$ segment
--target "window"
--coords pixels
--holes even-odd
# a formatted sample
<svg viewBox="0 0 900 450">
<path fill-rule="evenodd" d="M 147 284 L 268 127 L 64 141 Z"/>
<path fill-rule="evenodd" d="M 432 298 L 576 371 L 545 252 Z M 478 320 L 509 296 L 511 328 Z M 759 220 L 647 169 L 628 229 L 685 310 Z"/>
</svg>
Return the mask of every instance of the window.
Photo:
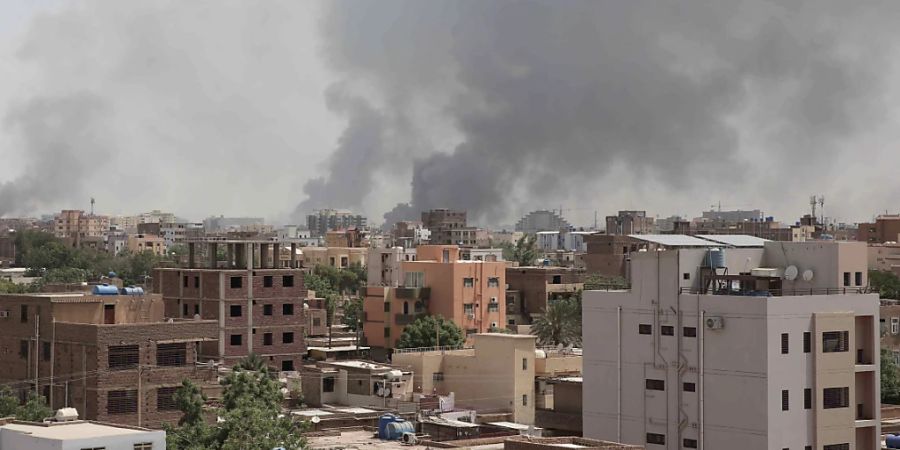
<svg viewBox="0 0 900 450">
<path fill-rule="evenodd" d="M 27 359 L 30 351 L 30 344 L 28 340 L 22 340 L 21 339 L 20 344 L 19 356 L 24 359 Z"/>
<path fill-rule="evenodd" d="M 828 332 L 824 332 L 822 337 L 823 343 L 823 347 L 822 351 L 825 353 L 838 352 L 844 352 L 848 351 L 849 331 L 830 331 Z"/>
<path fill-rule="evenodd" d="M 843 275 L 843 282 L 845 287 L 850 285 L 851 276 L 850 272 L 844 272 Z"/>
<path fill-rule="evenodd" d="M 23 323 L 27 323 L 28 319 L 28 306 L 26 305 L 21 305 L 20 308 L 20 322 Z"/>
<path fill-rule="evenodd" d="M 684 440 L 683 438 L 683 447 L 688 448 L 698 448 L 698 441 L 694 439 L 685 438 Z"/>
<path fill-rule="evenodd" d="M 183 304 L 183 317 L 184 317 L 188 316 L 189 306 L 188 304 Z"/>
<path fill-rule="evenodd" d="M 855 286 L 862 286 L 863 282 L 862 277 L 862 272 L 855 272 Z"/>
<path fill-rule="evenodd" d="M 157 349 L 156 362 L 158 366 L 184 366 L 187 362 L 187 349 L 185 343 L 170 343 L 168 344 L 158 344 Z"/>
<path fill-rule="evenodd" d="M 234 276 L 230 277 L 230 285 L 231 289 L 242 288 L 242 277 L 237 276 Z"/>
<path fill-rule="evenodd" d="M 50 360 L 51 352 L 51 343 L 47 341 L 43 341 L 45 342 L 42 342 L 42 354 L 41 356 L 44 361 L 48 361 Z"/>
<path fill-rule="evenodd" d="M 488 280 L 488 287 L 499 287 L 500 283 L 499 282 L 499 278 L 497 277 L 489 277 Z"/>
<path fill-rule="evenodd" d="M 282 286 L 285 287 L 293 287 L 294 285 L 294 276 L 292 275 L 286 275 L 282 277 Z"/>
<path fill-rule="evenodd" d="M 683 280 L 690 280 L 690 273 L 683 273 Z"/>
<path fill-rule="evenodd" d="M 470 315 L 474 314 L 474 304 L 470 303 L 463 304 L 464 308 L 464 314 Z"/>
<path fill-rule="evenodd" d="M 810 388 L 806 388 L 805 390 L 804 388 L 804 409 L 811 409 L 812 407 L 812 391 Z"/>
<path fill-rule="evenodd" d="M 391 306 L 390 302 L 386 302 L 388 301 L 384 302 L 384 312 L 390 312 L 391 310 Z"/>
<path fill-rule="evenodd" d="M 674 336 L 674 327 L 672 326 L 664 325 L 662 326 L 661 327 L 661 334 L 667 336 Z"/>
<path fill-rule="evenodd" d="M 312 322 L 313 324 L 313 326 L 321 326 L 321 320 L 319 317 L 315 317 Z"/>
<path fill-rule="evenodd" d="M 294 369 L 294 361 L 292 360 L 283 360 L 281 364 L 281 370 L 284 371 L 293 371 Z"/>
<path fill-rule="evenodd" d="M 189 278 L 186 274 L 184 277 L 183 275 L 183 287 L 188 287 L 189 285 Z"/>
<path fill-rule="evenodd" d="M 384 337 L 386 338 L 390 338 L 391 334 L 391 330 L 389 327 L 385 327 L 384 330 Z"/>
<path fill-rule="evenodd" d="M 665 391 L 665 380 L 645 379 L 645 388 L 648 390 L 652 390 Z"/>
<path fill-rule="evenodd" d="M 789 391 L 787 390 L 783 390 L 781 391 L 782 401 L 782 411 L 788 411 L 789 409 Z"/>
<path fill-rule="evenodd" d="M 696 391 L 696 387 L 695 383 L 688 382 L 684 382 L 686 383 L 683 383 L 683 391 L 688 392 L 694 392 Z"/>
<path fill-rule="evenodd" d="M 442 381 L 444 380 L 444 376 L 443 372 L 434 372 L 433 375 L 433 381 Z"/>
<path fill-rule="evenodd" d="M 499 312 L 499 304 L 497 303 L 493 303 L 493 302 L 489 304 L 488 305 L 488 312 Z"/>
<path fill-rule="evenodd" d="M 263 287 L 269 288 L 273 287 L 273 276 L 264 276 L 263 279 Z"/>
<path fill-rule="evenodd" d="M 128 369 L 136 367 L 139 362 L 139 349 L 137 345 L 125 345 L 121 346 L 108 346 L 108 365 L 109 369 Z"/>
<path fill-rule="evenodd" d="M 646 442 L 649 444 L 665 445 L 666 440 L 664 434 L 651 433 L 646 433 Z"/>
<path fill-rule="evenodd" d="M 349 261 L 348 257 L 344 256 L 342 256 L 341 259 L 341 268 L 345 268 L 349 266 Z"/>
<path fill-rule="evenodd" d="M 234 335 L 230 335 L 230 345 L 235 346 L 241 346 L 242 344 L 242 335 L 240 334 L 232 334 Z"/>
<path fill-rule="evenodd" d="M 118 390 L 116 391 L 108 391 L 107 398 L 107 414 L 120 414 L 137 413 L 137 390 Z"/>
<path fill-rule="evenodd" d="M 895 364 L 900 365 L 900 351 L 895 350 L 891 353 L 893 354 L 893 359 L 895 363 Z"/>
<path fill-rule="evenodd" d="M 327 378 L 323 378 L 323 392 L 334 392 L 335 382 L 335 378 L 333 377 L 325 377 Z"/>
<path fill-rule="evenodd" d="M 829 409 L 844 408 L 849 406 L 849 387 L 839 387 L 837 388 L 825 388 L 823 391 L 823 409 Z"/>
<path fill-rule="evenodd" d="M 652 334 L 652 325 L 648 324 L 639 324 L 639 334 L 645 335 L 649 335 Z"/>
<path fill-rule="evenodd" d="M 526 358 L 522 358 L 522 369 L 523 371 L 527 370 L 528 366 L 528 359 Z"/>
<path fill-rule="evenodd" d="M 781 336 L 781 353 L 784 354 L 788 354 L 789 352 L 789 335 L 786 333 L 782 333 Z"/>
<path fill-rule="evenodd" d="M 811 332 L 804 332 L 803 335 L 803 349 L 804 353 L 810 353 L 811 351 Z"/>
<path fill-rule="evenodd" d="M 850 450 L 849 443 L 842 443 L 840 444 L 832 444 L 823 446 L 823 450 Z"/>
<path fill-rule="evenodd" d="M 561 275 L 553 275 L 551 284 L 561 284 Z"/>
<path fill-rule="evenodd" d="M 527 394 L 523 394 L 522 397 L 522 404 L 523 406 L 527 406 L 528 404 L 528 396 Z"/>
<path fill-rule="evenodd" d="M 273 314 L 273 305 L 271 304 L 264 304 L 263 307 L 263 314 L 266 316 L 272 316 Z"/>
<path fill-rule="evenodd" d="M 282 335 L 282 342 L 288 344 L 293 343 L 294 341 L 294 333 L 292 332 L 284 332 Z"/>
<path fill-rule="evenodd" d="M 891 334 L 895 335 L 899 333 L 900 333 L 900 317 L 891 317 L 890 322 L 891 320 Z"/>
<path fill-rule="evenodd" d="M 242 310 L 241 305 L 230 305 L 230 317 L 241 317 L 242 313 Z"/>
<path fill-rule="evenodd" d="M 473 335 L 478 333 L 478 330 L 476 329 L 466 329 L 466 336 Z"/>
<path fill-rule="evenodd" d="M 810 445 L 806 445 L 805 447 L 804 445 L 804 450 L 812 450 L 812 446 Z"/>
<path fill-rule="evenodd" d="M 291 303 L 285 303 L 282 305 L 283 315 L 287 316 L 295 314 L 294 313 L 294 305 Z"/>
<path fill-rule="evenodd" d="M 133 450 L 152 450 L 153 448 L 153 443 L 151 442 L 147 442 L 143 443 L 138 443 L 134 444 Z"/>
<path fill-rule="evenodd" d="M 465 287 L 470 288 L 474 286 L 474 282 L 473 278 L 467 277 L 465 278 L 463 278 L 463 287 Z"/>
<path fill-rule="evenodd" d="M 684 337 L 696 337 L 697 335 L 697 331 L 695 327 L 683 327 L 683 333 Z"/>
<path fill-rule="evenodd" d="M 404 287 L 424 287 L 424 272 L 406 272 L 404 275 Z"/>
<path fill-rule="evenodd" d="M 161 387 L 157 389 L 157 410 L 162 411 L 169 411 L 177 409 L 177 405 L 174 399 L 174 395 L 178 388 L 177 386 L 173 387 Z"/>
<path fill-rule="evenodd" d="M 199 303 L 194 305 L 194 314 L 200 314 L 200 307 Z"/>
<path fill-rule="evenodd" d="M 194 288 L 199 288 L 200 286 L 200 278 L 201 277 L 197 276 L 195 277 L 194 278 Z"/>
<path fill-rule="evenodd" d="M 264 333 L 263 338 L 263 345 L 268 346 L 272 345 L 273 341 L 273 334 L 271 333 Z"/>
</svg>

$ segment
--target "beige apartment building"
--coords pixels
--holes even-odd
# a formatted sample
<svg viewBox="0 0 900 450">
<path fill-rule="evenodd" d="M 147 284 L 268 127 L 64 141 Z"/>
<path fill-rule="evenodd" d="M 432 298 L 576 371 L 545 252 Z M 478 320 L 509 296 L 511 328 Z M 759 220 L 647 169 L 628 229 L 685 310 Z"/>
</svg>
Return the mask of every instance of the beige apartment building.
<svg viewBox="0 0 900 450">
<path fill-rule="evenodd" d="M 490 413 L 509 413 L 513 422 L 533 425 L 535 410 L 535 336 L 492 333 L 474 335 L 472 348 L 445 351 L 434 349 L 397 350 L 393 355 L 393 365 L 412 372 L 415 393 L 447 395 L 454 392 L 456 408 L 476 410 L 479 414 Z"/>
<path fill-rule="evenodd" d="M 684 235 L 681 246 L 672 245 L 663 250 L 631 254 L 631 290 L 618 291 L 586 291 L 584 297 L 584 372 L 584 436 L 645 445 L 647 449 L 696 448 L 740 450 L 772 449 L 865 450 L 880 448 L 879 326 L 878 295 L 866 294 L 866 244 L 853 242 L 767 242 L 761 247 L 705 247 Z"/>
<path fill-rule="evenodd" d="M 54 218 L 53 232 L 56 237 L 69 240 L 75 246 L 80 246 L 81 241 L 87 238 L 99 238 L 103 237 L 104 233 L 109 230 L 110 222 L 109 217 L 99 215 L 87 214 L 83 211 L 79 210 L 63 210 Z"/>
<path fill-rule="evenodd" d="M 505 275 L 506 263 L 501 262 L 460 260 L 460 248 L 454 245 L 424 245 L 417 247 L 416 261 L 400 261 L 400 274 L 392 272 L 390 276 L 399 276 L 402 283 L 399 287 L 388 286 L 376 279 L 369 279 L 364 302 L 364 329 L 366 344 L 371 347 L 376 355 L 395 347 L 405 327 L 422 315 L 438 315 L 451 320 L 469 335 L 487 332 L 505 325 L 505 308 L 500 308 L 505 296 Z"/>
<path fill-rule="evenodd" d="M 166 250 L 165 239 L 160 236 L 145 234 L 128 235 L 126 247 L 129 253 L 136 253 L 151 252 L 155 255 L 162 256 L 166 255 Z"/>
<path fill-rule="evenodd" d="M 354 264 L 365 266 L 366 264 L 367 248 L 343 247 L 304 247 L 301 249 L 303 258 L 303 266 L 311 268 L 320 265 L 324 265 L 339 268 L 347 268 Z"/>
</svg>

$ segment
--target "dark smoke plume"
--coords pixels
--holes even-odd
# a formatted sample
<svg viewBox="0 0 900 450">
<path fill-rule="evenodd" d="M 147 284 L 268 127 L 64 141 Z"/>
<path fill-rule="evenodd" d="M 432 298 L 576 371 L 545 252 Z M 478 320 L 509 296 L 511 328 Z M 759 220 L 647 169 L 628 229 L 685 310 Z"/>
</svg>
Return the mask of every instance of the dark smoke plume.
<svg viewBox="0 0 900 450">
<path fill-rule="evenodd" d="M 412 168 L 410 204 L 400 203 L 385 219 L 408 218 L 414 211 L 436 207 L 467 208 L 471 217 L 493 223 L 510 218 L 514 212 L 596 184 L 614 165 L 628 172 L 628 184 L 608 193 L 615 196 L 650 180 L 673 191 L 716 185 L 731 188 L 765 184 L 763 192 L 772 193 L 813 173 L 828 173 L 828 161 L 885 114 L 881 98 L 887 75 L 884 65 L 897 34 L 899 2 L 873 1 L 852 2 L 838 1 L 771 2 L 709 1 L 665 2 L 635 0 L 622 2 L 537 0 L 451 1 L 388 0 L 375 2 L 340 0 L 329 2 L 322 30 L 328 61 L 341 75 L 340 89 L 371 99 L 383 118 L 376 133 L 364 109 L 345 108 L 350 123 L 326 176 L 307 185 L 308 205 L 340 203 L 350 205 L 353 201 L 332 189 L 345 174 L 335 169 L 378 160 L 394 177 L 398 167 Z M 451 148 L 439 148 L 421 136 L 434 123 L 458 136 Z M 387 153 L 381 136 L 417 143 L 407 152 Z M 367 177 L 350 188 L 363 192 L 372 179 Z M 422 105 L 431 105 L 429 114 L 420 114 Z"/>
</svg>

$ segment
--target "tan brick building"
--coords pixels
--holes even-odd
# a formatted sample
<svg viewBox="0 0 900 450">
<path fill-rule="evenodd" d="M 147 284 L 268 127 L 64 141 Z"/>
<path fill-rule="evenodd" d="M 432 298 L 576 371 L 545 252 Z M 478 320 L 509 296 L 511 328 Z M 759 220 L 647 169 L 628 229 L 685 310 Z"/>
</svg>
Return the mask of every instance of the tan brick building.
<svg viewBox="0 0 900 450">
<path fill-rule="evenodd" d="M 182 414 L 174 406 L 172 395 L 183 379 L 190 379 L 207 388 L 215 387 L 216 376 L 214 368 L 198 365 L 198 346 L 217 337 L 215 321 L 193 320 L 165 320 L 162 298 L 157 295 L 94 295 L 79 293 L 34 295 L 0 295 L 0 382 L 14 386 L 22 396 L 33 390 L 43 395 L 54 409 L 66 406 L 75 407 L 83 418 L 130 425 L 157 427 L 164 423 L 175 423 Z"/>
</svg>

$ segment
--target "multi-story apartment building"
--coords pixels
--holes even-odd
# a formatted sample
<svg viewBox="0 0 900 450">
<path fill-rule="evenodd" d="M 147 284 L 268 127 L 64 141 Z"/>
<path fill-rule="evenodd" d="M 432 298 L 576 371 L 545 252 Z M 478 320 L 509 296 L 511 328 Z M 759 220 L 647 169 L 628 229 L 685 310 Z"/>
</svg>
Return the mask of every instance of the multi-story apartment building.
<svg viewBox="0 0 900 450">
<path fill-rule="evenodd" d="M 718 248 L 670 245 L 666 250 L 631 253 L 631 289 L 620 291 L 585 291 L 583 300 L 584 326 L 584 430 L 586 437 L 606 438 L 647 445 L 647 449 L 696 448 L 721 449 L 877 449 L 880 442 L 880 413 L 878 296 L 866 293 L 866 249 L 863 243 L 814 242 L 798 243 L 766 242 L 763 247 L 742 248 L 724 245 Z"/>
<path fill-rule="evenodd" d="M 318 265 L 325 265 L 343 269 L 355 264 L 362 266 L 366 265 L 367 248 L 355 247 L 304 247 L 301 249 L 303 261 L 303 266 L 309 268 L 313 268 Z"/>
<path fill-rule="evenodd" d="M 606 216 L 606 233 L 610 235 L 647 234 L 652 232 L 654 224 L 654 217 L 648 217 L 645 211 L 619 211 L 616 216 Z"/>
<path fill-rule="evenodd" d="M 446 209 L 434 209 L 432 210 L 421 212 L 422 226 L 430 231 L 430 244 L 437 245 L 458 245 L 458 241 L 468 239 L 468 236 L 462 234 L 462 229 L 468 229 L 467 224 L 467 212 L 463 210 L 459 211 Z M 470 238 L 474 241 L 475 237 L 474 233 Z"/>
<path fill-rule="evenodd" d="M 363 229 L 367 227 L 367 218 L 361 215 L 355 214 L 346 210 L 324 209 L 307 215 L 307 227 L 313 237 L 323 237 L 329 231 L 352 228 Z"/>
<path fill-rule="evenodd" d="M 110 224 L 109 217 L 100 215 L 86 214 L 80 210 L 63 210 L 55 216 L 53 229 L 56 237 L 70 241 L 74 247 L 80 246 L 81 241 L 87 238 L 102 238 L 105 232 L 109 230 Z"/>
<path fill-rule="evenodd" d="M 70 293 L 0 296 L 0 348 L 0 382 L 16 387 L 24 395 L 28 391 L 35 391 L 46 398 L 51 408 L 76 407 L 83 418 L 123 424 L 157 427 L 164 423 L 174 424 L 182 416 L 171 397 L 184 379 L 191 379 L 205 388 L 211 388 L 216 382 L 215 368 L 196 364 L 207 360 L 198 356 L 199 345 L 217 339 L 216 322 L 211 320 L 166 320 L 163 301 L 159 295 L 116 295 L 115 287 L 103 286 L 102 291 L 113 295 Z"/>
<path fill-rule="evenodd" d="M 506 272 L 506 281 L 507 285 L 506 298 L 506 326 L 527 325 L 532 323 L 533 319 L 545 312 L 548 305 L 556 300 L 571 297 L 584 288 L 585 272 L 580 269 L 560 267 L 545 267 L 507 267 Z"/>
<path fill-rule="evenodd" d="M 162 294 L 169 317 L 198 317 L 216 321 L 218 341 L 205 343 L 200 347 L 200 355 L 206 359 L 217 359 L 230 366 L 252 353 L 267 359 L 273 367 L 282 370 L 294 370 L 299 367 L 306 350 L 304 335 L 306 320 L 304 316 L 304 300 L 307 294 L 304 282 L 304 272 L 293 258 L 285 269 L 280 266 L 278 249 L 281 244 L 267 240 L 207 239 L 187 241 L 189 255 L 186 267 L 156 269 L 153 281 L 154 291 Z M 197 252 L 205 255 L 206 262 L 201 268 L 196 258 Z M 219 246 L 225 247 L 225 259 L 219 261 Z M 296 255 L 296 248 L 291 248 L 291 256 Z"/>
<path fill-rule="evenodd" d="M 165 239 L 156 235 L 134 234 L 127 237 L 126 249 L 132 253 L 138 253 L 149 252 L 159 256 L 164 256 L 166 253 Z"/>
<path fill-rule="evenodd" d="M 164 240 L 166 248 L 169 249 L 176 245 L 184 244 L 187 240 L 201 238 L 204 230 L 202 223 L 188 223 L 181 222 L 177 223 L 160 223 L 160 235 Z"/>
<path fill-rule="evenodd" d="M 862 223 L 858 224 L 856 240 L 872 244 L 877 243 L 896 242 L 900 241 L 900 215 L 880 215 L 871 223 Z"/>
<path fill-rule="evenodd" d="M 505 262 L 459 260 L 459 248 L 455 246 L 424 245 L 417 248 L 416 261 L 400 261 L 399 287 L 376 284 L 377 280 L 369 280 L 364 301 L 365 322 L 364 329 L 366 344 L 373 348 L 373 355 L 383 355 L 385 351 L 393 348 L 406 326 L 422 315 L 428 314 L 439 315 L 454 322 L 469 335 L 486 332 L 505 325 L 505 308 L 500 307 L 505 295 Z M 388 278 L 393 277 L 399 276 L 395 273 Z"/>
<path fill-rule="evenodd" d="M 227 217 L 219 215 L 218 217 L 214 216 L 209 217 L 203 221 L 203 226 L 206 233 L 217 233 L 222 232 L 237 231 L 244 227 L 249 227 L 257 225 L 262 225 L 266 222 L 263 218 L 253 217 Z"/>
</svg>

